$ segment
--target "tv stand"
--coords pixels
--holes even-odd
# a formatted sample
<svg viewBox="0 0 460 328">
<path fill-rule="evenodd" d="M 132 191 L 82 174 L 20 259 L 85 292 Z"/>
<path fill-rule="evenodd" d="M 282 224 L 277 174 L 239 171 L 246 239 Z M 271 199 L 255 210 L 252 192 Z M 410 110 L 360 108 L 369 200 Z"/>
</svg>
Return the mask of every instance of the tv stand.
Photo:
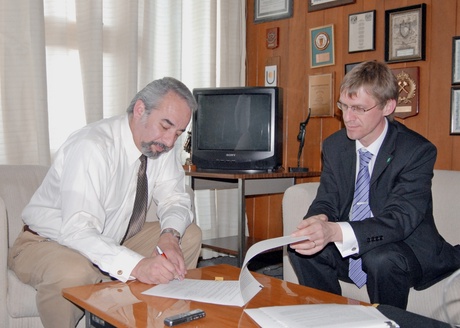
<svg viewBox="0 0 460 328">
<path fill-rule="evenodd" d="M 231 169 L 224 169 L 226 170 L 220 169 L 206 169 L 198 168 L 197 167 L 196 172 L 210 173 L 225 174 L 243 174 L 268 173 L 273 173 L 277 171 L 272 169 L 268 170 L 259 170 L 255 169 L 239 170 L 240 169 L 235 170 Z"/>
<path fill-rule="evenodd" d="M 308 172 L 309 169 L 304 167 L 290 167 L 289 170 L 291 172 Z"/>
<path fill-rule="evenodd" d="M 295 179 L 300 178 L 319 177 L 321 172 L 289 172 L 283 171 L 256 173 L 236 173 L 228 171 L 211 172 L 210 171 L 185 171 L 186 175 L 191 177 L 191 185 L 194 190 L 213 189 L 223 189 L 238 188 L 238 235 L 229 237 L 215 238 L 202 241 L 202 246 L 220 252 L 237 256 L 238 266 L 241 267 L 243 263 L 247 248 L 257 241 L 254 237 L 246 237 L 245 221 L 246 215 L 246 208 L 245 197 L 251 195 L 265 195 L 283 193 L 289 187 L 295 184 Z"/>
</svg>

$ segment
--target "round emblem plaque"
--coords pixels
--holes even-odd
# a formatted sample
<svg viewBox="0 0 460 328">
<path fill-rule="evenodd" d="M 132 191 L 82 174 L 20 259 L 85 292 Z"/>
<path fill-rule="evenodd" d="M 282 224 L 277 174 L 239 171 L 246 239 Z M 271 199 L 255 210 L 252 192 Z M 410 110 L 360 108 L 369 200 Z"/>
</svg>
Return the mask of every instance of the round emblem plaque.
<svg viewBox="0 0 460 328">
<path fill-rule="evenodd" d="M 330 38 L 328 34 L 324 32 L 320 32 L 315 38 L 314 43 L 316 48 L 321 51 L 327 48 L 330 42 Z"/>
</svg>

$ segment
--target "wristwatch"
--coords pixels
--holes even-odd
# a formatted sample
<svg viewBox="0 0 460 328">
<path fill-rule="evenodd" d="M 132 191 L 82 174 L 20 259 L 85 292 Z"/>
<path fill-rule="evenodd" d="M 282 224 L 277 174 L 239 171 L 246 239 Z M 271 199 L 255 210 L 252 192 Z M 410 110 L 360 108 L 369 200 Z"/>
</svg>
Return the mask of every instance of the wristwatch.
<svg viewBox="0 0 460 328">
<path fill-rule="evenodd" d="M 161 231 L 160 236 L 166 233 L 170 233 L 171 234 L 178 239 L 179 243 L 181 242 L 181 237 L 180 233 L 176 230 L 172 228 L 166 228 Z"/>
</svg>

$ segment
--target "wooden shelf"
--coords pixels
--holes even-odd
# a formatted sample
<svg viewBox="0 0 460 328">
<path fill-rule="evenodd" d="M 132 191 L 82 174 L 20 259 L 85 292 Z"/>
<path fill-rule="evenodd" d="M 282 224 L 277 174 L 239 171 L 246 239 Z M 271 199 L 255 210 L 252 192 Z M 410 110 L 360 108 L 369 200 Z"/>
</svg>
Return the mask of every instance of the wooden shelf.
<svg viewBox="0 0 460 328">
<path fill-rule="evenodd" d="M 290 172 L 282 170 L 278 171 L 270 172 L 258 172 L 250 173 L 240 172 L 236 172 L 221 170 L 223 171 L 186 171 L 185 175 L 197 178 L 236 179 L 264 179 L 287 178 L 298 178 L 319 177 L 321 174 L 321 172 L 316 172 L 312 171 L 306 172 Z"/>
</svg>

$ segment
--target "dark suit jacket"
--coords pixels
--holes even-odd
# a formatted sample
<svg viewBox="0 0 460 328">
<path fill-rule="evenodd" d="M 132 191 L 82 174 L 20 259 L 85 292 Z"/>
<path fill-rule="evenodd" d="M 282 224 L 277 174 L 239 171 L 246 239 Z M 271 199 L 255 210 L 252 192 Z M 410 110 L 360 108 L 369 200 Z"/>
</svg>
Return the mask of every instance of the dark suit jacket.
<svg viewBox="0 0 460 328">
<path fill-rule="evenodd" d="M 460 267 L 460 248 L 456 248 L 446 242 L 438 233 L 433 218 L 431 184 L 437 152 L 435 146 L 423 137 L 398 122 L 390 122 L 387 134 L 377 156 L 371 179 L 369 202 L 374 217 L 358 222 L 350 222 L 358 241 L 361 255 L 384 244 L 403 241 L 412 249 L 421 265 L 423 277 L 415 289 L 425 289 Z M 323 168 L 320 184 L 316 198 L 309 209 L 306 217 L 318 214 L 326 214 L 330 221 L 348 221 L 354 192 L 356 165 L 355 141 L 349 139 L 346 134 L 346 130 L 342 129 L 325 140 L 323 146 Z"/>
</svg>

